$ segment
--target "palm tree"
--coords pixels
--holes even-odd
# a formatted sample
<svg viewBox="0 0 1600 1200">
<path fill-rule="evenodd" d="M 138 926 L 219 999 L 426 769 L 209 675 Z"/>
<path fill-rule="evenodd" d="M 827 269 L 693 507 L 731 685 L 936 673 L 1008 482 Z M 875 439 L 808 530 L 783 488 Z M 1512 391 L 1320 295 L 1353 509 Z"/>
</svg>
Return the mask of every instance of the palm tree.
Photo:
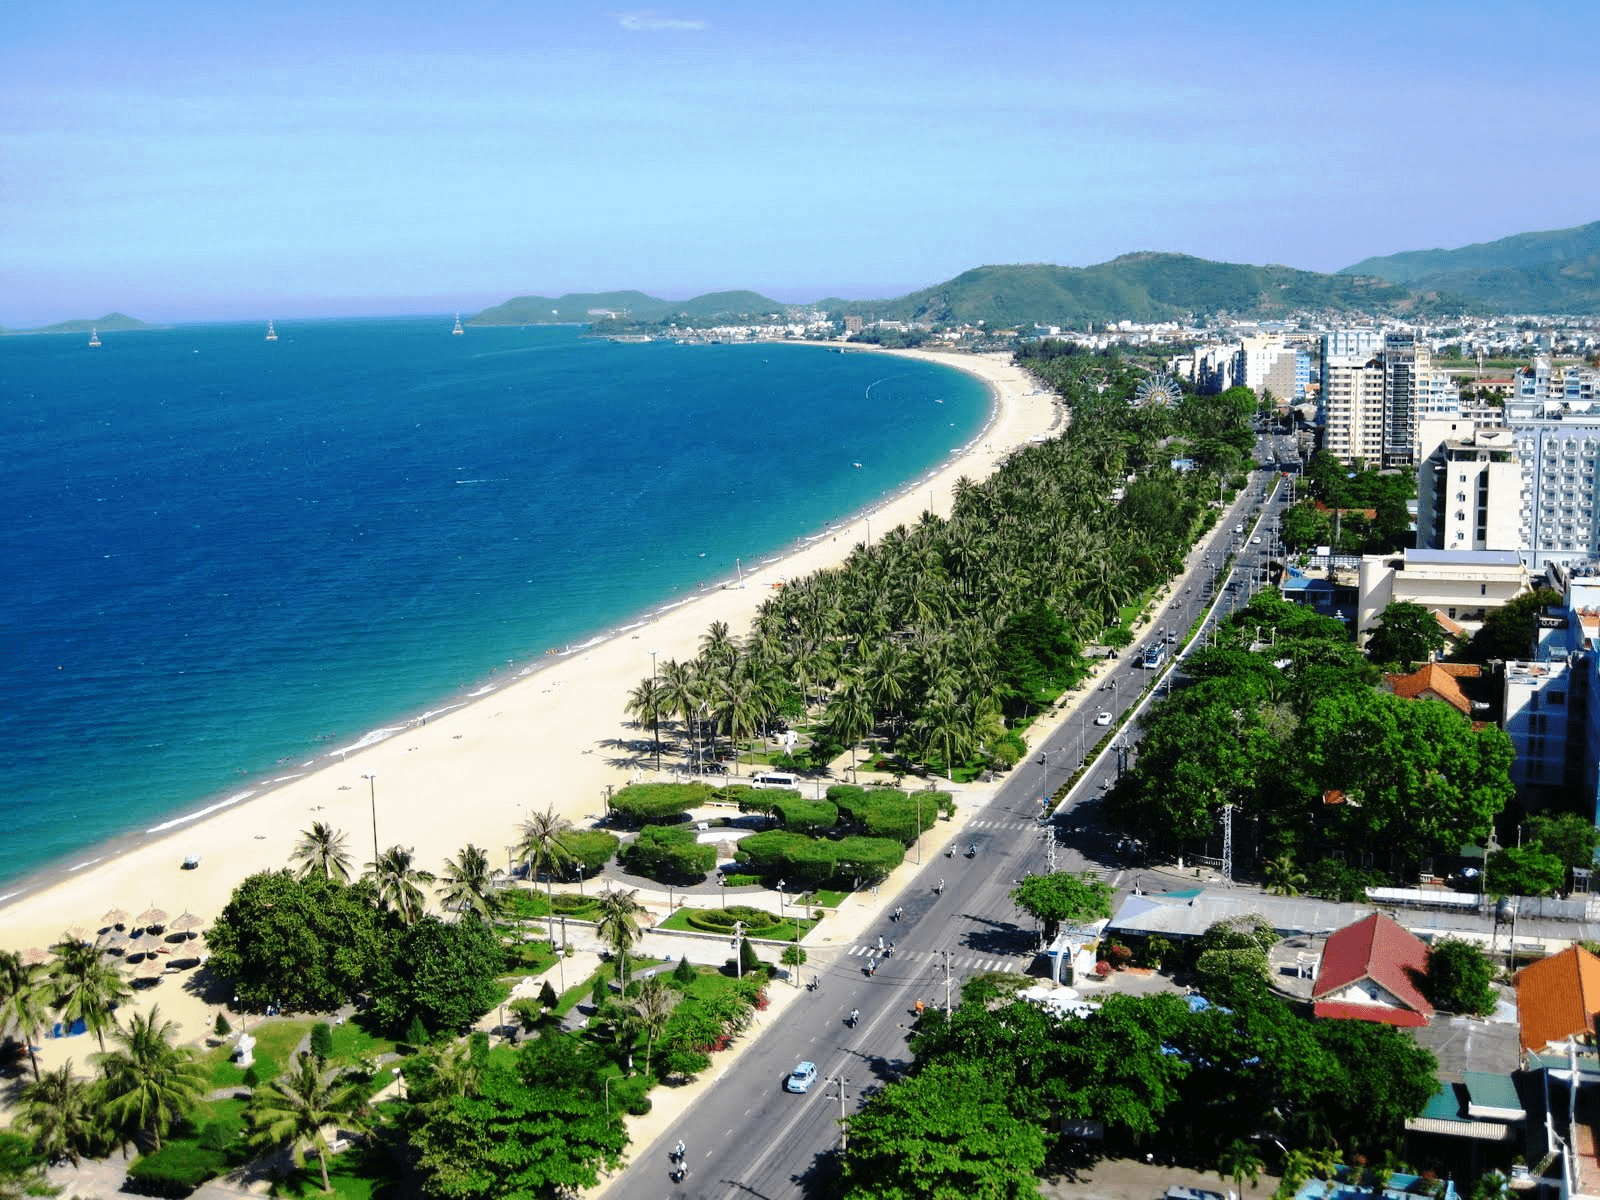
<svg viewBox="0 0 1600 1200">
<path fill-rule="evenodd" d="M 42 965 L 24 964 L 19 953 L 0 950 L 0 1031 L 10 1028 L 15 1031 L 27 1047 L 35 1079 L 39 1080 L 40 1074 L 34 1046 L 50 1022 L 51 999 L 54 988 Z"/>
<path fill-rule="evenodd" d="M 641 984 L 639 995 L 633 1002 L 633 1008 L 637 1014 L 639 1027 L 644 1031 L 647 1039 L 645 1074 L 649 1076 L 654 1042 L 665 1030 L 674 1008 L 682 998 L 682 993 L 671 987 L 659 976 L 652 976 Z"/>
<path fill-rule="evenodd" d="M 655 753 L 659 770 L 660 746 L 659 720 L 663 712 L 669 710 L 669 704 L 665 689 L 653 678 L 645 678 L 629 693 L 625 706 L 625 712 L 641 723 L 648 719 L 652 727 Z"/>
<path fill-rule="evenodd" d="M 251 1141 L 261 1149 L 290 1145 L 296 1166 L 304 1168 L 306 1151 L 315 1151 L 320 1164 L 323 1193 L 332 1193 L 326 1161 L 330 1147 L 324 1131 L 329 1125 L 359 1131 L 365 1128 L 366 1093 L 357 1085 L 345 1083 L 342 1070 L 325 1078 L 315 1057 L 301 1052 L 290 1070 L 256 1091 L 247 1114 L 253 1128 Z"/>
<path fill-rule="evenodd" d="M 1220 1150 L 1217 1167 L 1219 1178 L 1225 1180 L 1231 1177 L 1235 1183 L 1235 1190 L 1242 1193 L 1246 1178 L 1253 1187 L 1265 1162 L 1255 1146 L 1242 1139 L 1234 1139 Z"/>
<path fill-rule="evenodd" d="M 516 852 L 527 864 L 530 884 L 534 882 L 538 872 L 543 871 L 547 879 L 547 890 L 551 904 L 549 920 L 549 936 L 553 947 L 554 943 L 553 875 L 555 867 L 571 862 L 573 857 L 559 836 L 570 827 L 570 822 L 556 812 L 552 804 L 543 813 L 533 813 L 522 825 Z"/>
<path fill-rule="evenodd" d="M 456 860 L 446 860 L 445 871 L 441 878 L 441 895 L 445 907 L 461 913 L 470 910 L 485 919 L 491 918 L 500 908 L 500 899 L 494 887 L 493 875 L 486 852 L 470 843 L 460 851 Z"/>
<path fill-rule="evenodd" d="M 637 914 L 643 911 L 636 899 L 638 890 L 617 888 L 609 886 L 597 894 L 598 909 L 596 932 L 619 957 L 618 978 L 624 982 L 627 978 L 625 966 L 626 955 L 639 933 Z"/>
<path fill-rule="evenodd" d="M 379 907 L 397 915 L 404 924 L 412 924 L 421 916 L 426 904 L 426 898 L 419 885 L 432 885 L 435 881 L 434 874 L 418 869 L 414 864 L 414 850 L 396 845 L 383 852 L 376 862 L 367 864 L 366 877 L 374 881 Z"/>
<path fill-rule="evenodd" d="M 36 1152 L 52 1160 L 68 1156 L 76 1167 L 82 1154 L 93 1150 L 101 1129 L 100 1113 L 95 1089 L 87 1080 L 74 1078 L 69 1060 L 60 1067 L 24 1085 L 19 1092 L 14 1125 L 32 1136 Z"/>
<path fill-rule="evenodd" d="M 833 694 L 824 718 L 833 735 L 850 747 L 851 767 L 856 767 L 856 744 L 872 729 L 873 713 L 864 679 L 860 673 L 853 673 L 845 677 L 841 687 Z"/>
<path fill-rule="evenodd" d="M 1307 877 L 1296 869 L 1293 859 L 1289 854 L 1285 853 L 1263 863 L 1263 874 L 1267 889 L 1271 894 L 1285 896 L 1295 896 L 1300 894 L 1307 881 Z"/>
<path fill-rule="evenodd" d="M 105 1030 L 115 1027 L 114 1011 L 118 1004 L 131 997 L 132 991 L 116 966 L 103 959 L 97 946 L 77 939 L 68 939 L 55 947 L 58 958 L 50 973 L 54 989 L 54 1005 L 67 1024 L 79 1019 L 96 1034 L 101 1052 L 105 1050 Z"/>
<path fill-rule="evenodd" d="M 302 831 L 301 838 L 291 855 L 292 860 L 300 862 L 299 877 L 304 878 L 311 875 L 321 875 L 328 879 L 348 883 L 351 877 L 350 866 L 351 858 L 346 849 L 347 834 L 323 822 L 314 822 L 309 831 Z"/>
<path fill-rule="evenodd" d="M 145 1134 L 156 1150 L 173 1120 L 187 1112 L 204 1094 L 210 1080 L 191 1048 L 175 1046 L 177 1026 L 160 1020 L 159 1006 L 153 1006 L 148 1015 L 134 1013 L 126 1030 L 117 1027 L 111 1036 L 119 1049 L 96 1055 L 104 1077 L 105 1110 L 122 1127 Z"/>
</svg>

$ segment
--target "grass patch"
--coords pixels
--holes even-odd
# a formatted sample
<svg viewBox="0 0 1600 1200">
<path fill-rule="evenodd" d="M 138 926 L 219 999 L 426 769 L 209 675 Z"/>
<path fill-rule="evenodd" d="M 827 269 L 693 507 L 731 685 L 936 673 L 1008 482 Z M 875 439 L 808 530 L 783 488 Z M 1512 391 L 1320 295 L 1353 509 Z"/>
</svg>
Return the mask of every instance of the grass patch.
<svg viewBox="0 0 1600 1200">
<path fill-rule="evenodd" d="M 840 890 L 824 888 L 819 888 L 809 894 L 804 903 L 811 907 L 838 908 L 851 893 Z"/>
<path fill-rule="evenodd" d="M 273 1185 L 270 1196 L 310 1200 L 326 1200 L 330 1196 L 345 1200 L 379 1200 L 396 1194 L 396 1183 L 391 1174 L 383 1150 L 357 1146 L 329 1157 L 328 1168 L 331 1193 L 321 1191 L 321 1175 L 316 1156 L 308 1155 L 305 1169 L 294 1172 L 289 1179 Z"/>
<path fill-rule="evenodd" d="M 557 956 L 546 939 L 512 944 L 505 947 L 505 971 L 520 976 L 541 974 L 555 964 Z"/>
<path fill-rule="evenodd" d="M 330 1065 L 349 1066 L 364 1058 L 375 1058 L 395 1051 L 398 1045 L 392 1040 L 373 1033 L 366 1026 L 366 1014 L 361 1014 L 332 1028 L 333 1053 L 330 1059 Z"/>
<path fill-rule="evenodd" d="M 316 1022 L 311 1019 L 270 1019 L 249 1029 L 256 1042 L 254 1053 L 254 1067 L 258 1081 L 264 1083 L 280 1074 L 290 1062 L 294 1050 L 305 1037 Z M 213 1087 L 238 1087 L 244 1085 L 245 1070 L 231 1062 L 232 1041 L 214 1050 L 201 1061 L 208 1067 Z"/>
</svg>

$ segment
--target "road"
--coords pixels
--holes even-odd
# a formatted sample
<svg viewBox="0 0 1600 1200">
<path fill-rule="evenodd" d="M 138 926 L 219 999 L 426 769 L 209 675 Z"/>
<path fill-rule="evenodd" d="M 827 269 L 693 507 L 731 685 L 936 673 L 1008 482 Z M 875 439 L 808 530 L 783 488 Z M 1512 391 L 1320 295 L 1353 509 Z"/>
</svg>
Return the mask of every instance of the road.
<svg viewBox="0 0 1600 1200">
<path fill-rule="evenodd" d="M 1023 972 L 1033 965 L 1038 936 L 1032 919 L 1014 907 L 1007 894 L 1025 874 L 1045 872 L 1049 840 L 1056 839 L 1056 870 L 1093 871 L 1121 891 L 1140 884 L 1142 877 L 1092 819 L 1097 798 L 1117 773 L 1118 753 L 1103 753 L 1050 819 L 1045 801 L 1082 760 L 1083 743 L 1099 740 L 1092 714 L 1102 709 L 1120 717 L 1136 703 L 1151 674 L 1139 664 L 1142 648 L 1184 638 L 1210 604 L 1215 584 L 1244 594 L 1253 588 L 1247 577 L 1264 564 L 1276 507 L 1268 507 L 1253 525 L 1247 513 L 1279 479 L 1258 470 L 1178 583 L 1177 597 L 1140 642 L 1124 651 L 1095 704 L 1085 705 L 1087 727 L 1075 717 L 1062 725 L 970 820 L 949 853 L 931 856 L 893 904 L 903 909 L 900 920 L 882 919 L 824 966 L 818 955 L 806 970 L 820 979 L 819 989 L 799 997 L 774 1026 L 755 1036 L 727 1077 L 708 1091 L 677 1126 L 650 1144 L 637 1147 L 630 1166 L 609 1189 L 613 1196 L 717 1200 L 793 1200 L 831 1195 L 840 1117 L 911 1065 L 908 1038 L 917 1000 L 936 1006 L 958 1001 L 961 980 L 983 971 Z M 785 1092 L 784 1079 L 800 1060 L 814 1061 L 822 1075 L 806 1095 Z M 687 1145 L 685 1178 L 672 1182 L 668 1152 L 680 1137 Z M 1228 578 L 1213 582 L 1212 574 L 1233 553 L 1241 553 Z M 878 952 L 878 938 L 895 945 L 888 958 Z M 1135 738 L 1132 719 L 1119 740 Z M 851 1010 L 860 1010 L 858 1025 L 846 1023 Z M 1269 462 L 1269 446 L 1257 450 Z"/>
</svg>

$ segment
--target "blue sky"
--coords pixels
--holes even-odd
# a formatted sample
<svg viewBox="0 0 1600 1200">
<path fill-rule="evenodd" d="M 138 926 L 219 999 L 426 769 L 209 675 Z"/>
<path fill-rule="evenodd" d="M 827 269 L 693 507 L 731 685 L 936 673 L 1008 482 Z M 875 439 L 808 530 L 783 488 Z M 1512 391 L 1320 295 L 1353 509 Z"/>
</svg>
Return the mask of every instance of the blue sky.
<svg viewBox="0 0 1600 1200">
<path fill-rule="evenodd" d="M 515 294 L 635 288 L 672 297 L 746 286 L 785 300 L 900 294 L 983 263 L 1042 261 L 1081 266 L 1145 248 L 1330 271 L 1372 254 L 1476 241 L 1599 219 L 1600 138 L 1590 73 L 1574 64 L 1600 31 L 1594 3 L 1080 3 L 1076 0 L 768 4 L 663 0 L 657 8 L 503 0 L 368 3 L 108 0 L 89 8 L 0 0 L 0 325 L 21 326 L 116 309 L 157 320 L 473 310 Z"/>
</svg>

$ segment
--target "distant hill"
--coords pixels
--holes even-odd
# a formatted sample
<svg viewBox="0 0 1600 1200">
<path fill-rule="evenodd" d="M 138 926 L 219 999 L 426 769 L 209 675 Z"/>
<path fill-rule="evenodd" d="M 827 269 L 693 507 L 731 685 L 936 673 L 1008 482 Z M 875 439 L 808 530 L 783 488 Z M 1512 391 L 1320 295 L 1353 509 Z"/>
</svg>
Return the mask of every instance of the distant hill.
<svg viewBox="0 0 1600 1200">
<path fill-rule="evenodd" d="M 558 298 L 535 296 L 517 297 L 474 315 L 468 323 L 475 326 L 580 323 L 595 321 L 598 310 L 626 315 L 629 320 L 654 323 L 681 313 L 693 318 L 760 316 L 783 311 L 786 305 L 750 291 L 732 291 L 712 293 L 683 301 L 664 300 L 638 291 L 566 294 Z"/>
<path fill-rule="evenodd" d="M 890 301 L 850 301 L 839 304 L 844 312 L 887 319 L 967 322 L 1006 326 L 1035 322 L 1072 326 L 1121 320 L 1152 321 L 1223 312 L 1249 316 L 1277 316 L 1300 308 L 1366 312 L 1411 308 L 1414 300 L 1405 289 L 1374 278 L 1332 276 L 1280 266 L 1256 266 L 1215 262 L 1181 254 L 1145 252 L 1123 255 L 1109 262 L 1079 269 L 1042 264 L 978 267 L 943 283 Z"/>
<path fill-rule="evenodd" d="M 74 319 L 31 330 L 11 330 L 7 332 L 54 333 L 87 333 L 94 329 L 104 332 L 116 332 L 152 329 L 156 326 L 118 312 L 113 312 L 96 319 Z"/>
<path fill-rule="evenodd" d="M 1343 270 L 1339 274 L 1374 276 L 1420 291 L 1440 291 L 1473 300 L 1496 312 L 1600 314 L 1600 225 L 1599 221 L 1568 229 L 1520 234 L 1450 250 L 1440 249 L 1407 252 L 1367 259 Z"/>
</svg>

